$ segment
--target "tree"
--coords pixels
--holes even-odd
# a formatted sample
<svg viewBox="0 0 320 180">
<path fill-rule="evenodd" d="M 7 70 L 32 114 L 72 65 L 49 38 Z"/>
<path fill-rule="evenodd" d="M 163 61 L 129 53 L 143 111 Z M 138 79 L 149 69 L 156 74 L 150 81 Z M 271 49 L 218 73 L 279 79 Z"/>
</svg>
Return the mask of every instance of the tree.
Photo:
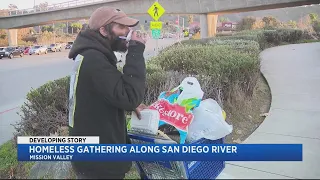
<svg viewBox="0 0 320 180">
<path fill-rule="evenodd" d="M 189 15 L 188 18 L 188 22 L 189 24 L 193 23 L 194 20 L 193 15 Z"/>
<path fill-rule="evenodd" d="M 288 23 L 288 26 L 292 28 L 297 28 L 297 22 L 292 20 L 291 19 Z"/>
<path fill-rule="evenodd" d="M 79 30 L 82 29 L 82 24 L 77 22 L 71 24 L 72 30 L 72 35 L 74 32 L 74 30 L 77 34 Z"/>
<path fill-rule="evenodd" d="M 40 4 L 35 6 L 34 9 L 37 11 L 44 11 L 48 9 L 48 4 L 49 6 L 48 2 L 43 2 L 45 3 L 40 3 Z"/>
<path fill-rule="evenodd" d="M 255 17 L 246 17 L 244 18 L 238 23 L 237 28 L 239 30 L 251 30 L 255 28 L 254 25 L 256 24 L 257 20 Z"/>
<path fill-rule="evenodd" d="M 311 22 L 317 21 L 318 17 L 318 14 L 314 13 L 310 13 L 309 15 Z"/>
<path fill-rule="evenodd" d="M 46 25 L 41 27 L 41 31 L 43 32 L 47 31 L 48 32 L 53 32 L 53 27 L 51 26 Z"/>
<path fill-rule="evenodd" d="M 63 33 L 64 28 L 66 28 L 66 24 L 62 23 L 58 23 L 53 27 L 55 27 L 54 30 L 55 32 L 59 32 Z"/>
<path fill-rule="evenodd" d="M 265 28 L 275 28 L 279 26 L 280 24 L 280 23 L 275 17 L 269 16 L 267 16 L 262 19 L 262 20 L 265 24 Z"/>
<path fill-rule="evenodd" d="M 225 17 L 220 17 L 219 20 L 221 23 L 228 22 L 229 22 L 229 19 Z"/>
<path fill-rule="evenodd" d="M 32 28 L 20 28 L 22 29 L 18 29 L 17 35 L 18 39 L 19 40 L 23 39 L 31 34 L 31 29 L 34 29 Z"/>
<path fill-rule="evenodd" d="M 7 35 L 7 33 L 4 29 L 0 29 L 0 39 L 6 39 Z"/>
<path fill-rule="evenodd" d="M 17 10 L 19 8 L 17 6 L 13 4 L 9 4 L 8 8 L 11 10 Z"/>
</svg>

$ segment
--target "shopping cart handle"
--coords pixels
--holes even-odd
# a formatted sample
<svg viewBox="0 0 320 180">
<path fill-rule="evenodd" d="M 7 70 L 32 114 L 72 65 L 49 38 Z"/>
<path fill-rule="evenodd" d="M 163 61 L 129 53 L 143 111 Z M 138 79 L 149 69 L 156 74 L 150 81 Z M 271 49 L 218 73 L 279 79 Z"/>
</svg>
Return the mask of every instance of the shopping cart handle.
<svg viewBox="0 0 320 180">
<path fill-rule="evenodd" d="M 169 140 L 158 139 L 154 139 L 154 143 L 159 144 L 179 144 L 175 141 L 171 140 L 167 139 Z"/>
</svg>

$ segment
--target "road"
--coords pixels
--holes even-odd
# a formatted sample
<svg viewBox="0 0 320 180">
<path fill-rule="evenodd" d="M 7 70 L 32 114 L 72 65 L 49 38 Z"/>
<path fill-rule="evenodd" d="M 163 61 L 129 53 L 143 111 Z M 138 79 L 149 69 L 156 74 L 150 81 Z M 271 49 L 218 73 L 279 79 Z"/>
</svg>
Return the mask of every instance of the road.
<svg viewBox="0 0 320 180">
<path fill-rule="evenodd" d="M 9 59 L 5 58 L 0 60 L 0 145 L 12 138 L 14 130 L 12 124 L 20 120 L 18 113 L 19 112 L 19 108 L 25 100 L 25 96 L 32 88 L 36 88 L 50 80 L 54 80 L 68 75 L 72 67 L 73 61 L 67 58 L 68 51 L 62 51 L 64 52 L 50 53 L 43 55 L 33 55 L 31 56 L 27 55 L 22 58 Z M 155 55 L 154 49 L 155 47 L 155 40 L 149 40 L 146 45 L 145 54 L 145 58 Z M 165 39 L 161 40 L 160 39 L 158 44 L 160 49 L 174 43 L 174 39 Z"/>
</svg>

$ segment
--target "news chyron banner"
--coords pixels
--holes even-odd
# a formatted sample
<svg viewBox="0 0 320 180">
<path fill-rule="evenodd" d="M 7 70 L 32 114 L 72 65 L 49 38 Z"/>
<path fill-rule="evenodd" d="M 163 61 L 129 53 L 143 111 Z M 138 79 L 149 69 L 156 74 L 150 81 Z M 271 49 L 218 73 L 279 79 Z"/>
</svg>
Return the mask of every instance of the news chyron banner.
<svg viewBox="0 0 320 180">
<path fill-rule="evenodd" d="M 303 148 L 302 144 L 99 144 L 99 137 L 74 137 L 70 136 L 66 137 L 18 137 L 18 160 L 21 161 L 302 161 L 302 156 Z"/>
</svg>

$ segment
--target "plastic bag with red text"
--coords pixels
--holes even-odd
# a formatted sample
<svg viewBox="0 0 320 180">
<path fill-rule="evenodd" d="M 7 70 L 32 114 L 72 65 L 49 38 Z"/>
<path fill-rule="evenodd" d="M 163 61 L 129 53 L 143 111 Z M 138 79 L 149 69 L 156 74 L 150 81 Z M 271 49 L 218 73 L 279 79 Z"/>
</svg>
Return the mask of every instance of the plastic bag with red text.
<svg viewBox="0 0 320 180">
<path fill-rule="evenodd" d="M 158 110 L 160 116 L 159 127 L 163 125 L 171 125 L 177 129 L 180 135 L 180 144 L 184 144 L 186 140 L 189 125 L 191 124 L 194 118 L 193 111 L 194 108 L 198 107 L 204 94 L 198 81 L 195 77 L 186 77 L 179 86 L 175 88 L 170 91 L 164 92 L 161 93 L 156 102 L 152 104 L 149 108 L 150 109 Z"/>
</svg>

